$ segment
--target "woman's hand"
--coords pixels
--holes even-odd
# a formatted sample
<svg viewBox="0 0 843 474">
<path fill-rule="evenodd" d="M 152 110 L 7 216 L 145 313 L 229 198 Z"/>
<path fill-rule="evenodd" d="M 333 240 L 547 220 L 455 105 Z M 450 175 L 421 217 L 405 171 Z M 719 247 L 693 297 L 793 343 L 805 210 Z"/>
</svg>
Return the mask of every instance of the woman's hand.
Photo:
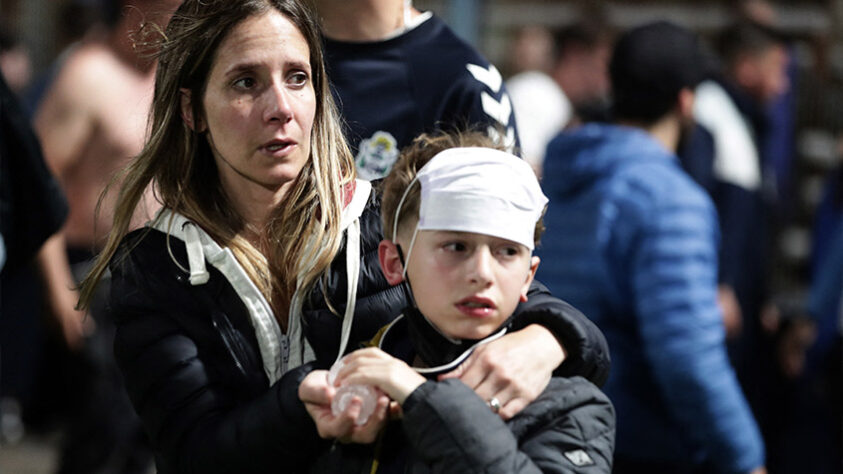
<svg viewBox="0 0 843 474">
<path fill-rule="evenodd" d="M 427 380 L 415 371 L 404 362 L 391 356 L 377 348 L 367 348 L 353 352 L 343 359 L 344 364 L 337 376 L 336 384 L 352 384 L 369 385 L 377 387 L 401 405 L 413 391 Z"/>
<path fill-rule="evenodd" d="M 565 357 L 564 350 L 552 333 L 542 326 L 533 324 L 519 331 L 508 334 L 496 340 L 477 348 L 467 360 L 454 370 L 440 376 L 440 380 L 448 378 L 458 378 L 472 389 L 483 399 L 489 401 L 495 398 L 500 403 L 499 415 L 505 420 L 514 416 L 535 399 L 546 387 L 554 370 L 561 364 Z"/>
<path fill-rule="evenodd" d="M 362 406 L 361 400 L 355 397 L 345 411 L 338 416 L 334 416 L 332 412 L 331 403 L 336 392 L 336 388 L 328 383 L 327 378 L 328 371 L 318 370 L 308 374 L 299 386 L 298 394 L 316 425 L 319 435 L 325 439 L 336 439 L 342 442 L 351 442 L 365 444 L 373 442 L 386 423 L 388 414 L 389 398 L 384 395 L 379 396 L 375 410 L 365 425 L 356 426 L 355 422 Z"/>
</svg>

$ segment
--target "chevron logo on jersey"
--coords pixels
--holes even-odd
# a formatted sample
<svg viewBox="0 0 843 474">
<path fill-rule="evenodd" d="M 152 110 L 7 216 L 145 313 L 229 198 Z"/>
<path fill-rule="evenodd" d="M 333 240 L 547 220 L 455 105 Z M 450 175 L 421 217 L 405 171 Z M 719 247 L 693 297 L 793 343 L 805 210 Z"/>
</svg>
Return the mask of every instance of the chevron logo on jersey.
<svg viewBox="0 0 843 474">
<path fill-rule="evenodd" d="M 466 67 L 475 79 L 484 84 L 494 93 L 498 93 L 503 83 L 503 80 L 501 75 L 494 65 L 491 65 L 487 68 L 473 64 L 467 64 Z"/>
<path fill-rule="evenodd" d="M 504 144 L 510 152 L 515 147 L 515 132 L 514 127 L 510 126 L 513 110 L 509 96 L 505 93 L 501 93 L 503 78 L 494 65 L 484 67 L 469 63 L 465 67 L 477 81 L 485 85 L 493 94 L 483 91 L 480 96 L 483 112 L 507 131 L 505 137 L 493 127 L 488 127 L 488 132 L 491 137 L 497 139 L 504 139 Z M 496 98 L 497 94 L 501 98 Z"/>
</svg>

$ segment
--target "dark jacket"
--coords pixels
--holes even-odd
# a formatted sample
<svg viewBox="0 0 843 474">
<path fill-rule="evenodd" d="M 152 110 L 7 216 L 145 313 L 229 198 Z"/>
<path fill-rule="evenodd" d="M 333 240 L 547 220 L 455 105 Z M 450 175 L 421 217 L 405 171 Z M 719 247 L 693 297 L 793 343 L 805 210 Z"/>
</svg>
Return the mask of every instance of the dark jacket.
<svg viewBox="0 0 843 474">
<path fill-rule="evenodd" d="M 0 244 L 5 246 L 5 266 L 2 257 L 4 253 L 0 248 L 0 269 L 5 269 L 7 275 L 15 269 L 28 264 L 44 242 L 61 228 L 68 214 L 68 206 L 59 184 L 50 172 L 44 160 L 39 142 L 33 130 L 28 117 L 0 74 Z"/>
<path fill-rule="evenodd" d="M 379 452 L 377 474 L 407 473 L 420 474 L 464 474 L 569 473 L 594 474 L 611 472 L 614 437 L 614 411 L 607 397 L 592 384 L 581 377 L 565 378 L 554 377 L 541 395 L 510 421 L 504 422 L 469 388 L 457 379 L 448 379 L 442 382 L 428 381 L 415 390 L 403 403 L 404 415 L 402 421 L 391 423 L 386 433 L 375 447 L 336 445 L 310 471 L 314 474 L 337 474 L 371 472 L 374 452 Z"/>
<path fill-rule="evenodd" d="M 337 445 L 323 453 L 311 468 L 311 474 L 374 472 L 379 474 L 408 473 L 502 473 L 611 473 L 615 423 L 614 410 L 607 397 L 591 383 L 581 377 L 553 377 L 544 392 L 508 422 L 502 421 L 476 393 L 457 379 L 435 382 L 437 373 L 447 372 L 451 358 L 446 358 L 435 373 L 426 374 L 428 380 L 409 395 L 403 404 L 403 418 L 390 424 L 379 440 L 371 446 Z M 403 315 L 378 334 L 376 343 L 380 349 L 411 365 L 416 358 L 415 341 L 426 336 L 421 333 L 411 336 L 414 325 Z M 562 302 L 551 310 L 561 316 L 573 309 Z"/>
<path fill-rule="evenodd" d="M 544 392 L 513 419 L 505 423 L 489 409 L 488 405 L 459 380 L 451 379 L 441 383 L 427 382 L 417 389 L 405 402 L 403 428 L 418 457 L 409 471 L 415 473 L 575 473 L 610 473 L 614 441 L 614 411 L 607 397 L 592 384 L 579 377 L 567 379 L 554 377 Z"/>
<path fill-rule="evenodd" d="M 605 333 L 612 351 L 613 369 L 604 389 L 618 411 L 617 455 L 635 459 L 694 464 L 704 459 L 715 464 L 720 472 L 745 472 L 764 463 L 764 450 L 760 435 L 728 360 L 724 344 L 724 331 L 716 296 L 718 220 L 710 199 L 680 168 L 676 158 L 644 131 L 632 128 L 592 124 L 558 136 L 549 144 L 545 162 L 543 188 L 550 201 L 545 219 L 547 230 L 539 255 L 544 259 L 537 273 L 553 291 L 586 313 Z"/>
<path fill-rule="evenodd" d="M 150 228 L 133 232 L 124 239 L 110 266 L 112 272 L 111 309 L 117 325 L 115 352 L 130 396 L 157 453 L 158 472 L 236 473 L 267 472 L 283 469 L 295 473 L 322 448 L 313 423 L 296 394 L 299 383 L 311 368 L 311 364 L 289 372 L 272 385 L 263 364 L 258 341 L 246 305 L 226 277 L 214 266 L 208 266 L 208 281 L 194 286 L 184 269 L 188 261 L 184 242 L 175 238 L 168 239 L 174 258 L 168 256 L 167 234 Z M 372 199 L 362 219 L 360 283 L 352 343 L 373 337 L 369 317 L 379 322 L 405 304 L 401 296 L 377 285 L 381 278 L 374 262 L 379 230 L 376 201 Z M 577 312 L 570 321 L 554 321 L 541 311 L 541 301 L 549 296 L 536 297 L 536 319 L 546 318 L 569 350 L 569 359 L 560 370 L 582 371 L 600 382 L 607 374 L 606 344 L 600 333 Z M 325 309 L 314 309 L 305 304 L 303 316 L 307 333 L 318 355 L 317 362 L 330 363 L 336 351 L 340 325 L 331 323 Z M 344 279 L 334 274 L 335 265 L 326 280 L 338 295 Z M 324 298 L 314 296 L 311 301 L 324 303 Z M 345 262 L 344 253 L 336 259 Z"/>
<path fill-rule="evenodd" d="M 210 268 L 210 279 L 205 285 L 191 286 L 184 274 L 167 255 L 166 235 L 156 230 L 138 230 L 126 236 L 112 263 L 111 311 L 116 322 L 115 353 L 130 397 L 156 452 L 156 465 L 158 473 L 259 473 L 276 471 L 285 465 L 293 472 L 316 454 L 320 441 L 314 425 L 298 398 L 297 389 L 307 370 L 291 371 L 270 387 L 262 366 L 254 330 L 241 300 L 223 276 L 214 268 Z M 177 241 L 170 241 L 174 256 L 181 262 L 187 261 L 184 245 Z"/>
</svg>

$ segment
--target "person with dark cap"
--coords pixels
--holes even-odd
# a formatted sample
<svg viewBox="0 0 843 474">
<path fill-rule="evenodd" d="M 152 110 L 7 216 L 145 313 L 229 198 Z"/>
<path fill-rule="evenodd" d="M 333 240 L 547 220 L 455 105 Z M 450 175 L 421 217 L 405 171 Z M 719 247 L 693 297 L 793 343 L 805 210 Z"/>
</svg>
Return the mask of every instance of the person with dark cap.
<svg viewBox="0 0 843 474">
<path fill-rule="evenodd" d="M 728 360 L 724 342 L 724 328 L 717 302 L 717 250 L 719 234 L 716 211 L 708 195 L 683 172 L 674 153 L 681 133 L 692 117 L 694 89 L 702 76 L 702 61 L 698 40 L 692 33 L 664 21 L 633 29 L 619 38 L 610 63 L 614 124 L 589 124 L 556 137 L 548 147 L 544 167 L 544 190 L 550 201 L 545 220 L 548 233 L 539 255 L 545 263 L 537 277 L 593 320 L 608 338 L 613 368 L 604 389 L 616 407 L 617 431 L 614 467 L 616 473 L 764 472 L 764 443 Z"/>
</svg>

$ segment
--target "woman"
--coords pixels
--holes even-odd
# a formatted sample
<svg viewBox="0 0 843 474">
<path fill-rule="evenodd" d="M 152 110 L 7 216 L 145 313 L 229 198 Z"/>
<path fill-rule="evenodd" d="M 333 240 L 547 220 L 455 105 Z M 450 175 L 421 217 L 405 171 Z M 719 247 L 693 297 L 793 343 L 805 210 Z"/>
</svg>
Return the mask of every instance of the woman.
<svg viewBox="0 0 843 474">
<path fill-rule="evenodd" d="M 111 310 L 118 326 L 114 348 L 132 401 L 153 441 L 159 472 L 234 472 L 299 471 L 314 457 L 321 441 L 296 389 L 313 364 L 289 370 L 314 359 L 327 365 L 335 354 L 341 326 L 344 347 L 374 335 L 367 329 L 406 304 L 402 292 L 379 286 L 384 277 L 368 271 L 370 245 L 378 246 L 380 229 L 367 223 L 377 221 L 377 201 L 366 182 L 354 180 L 354 166 L 339 128 L 325 75 L 317 25 L 312 13 L 295 0 L 186 0 L 171 19 L 160 47 L 150 136 L 144 150 L 131 165 L 122 184 L 109 241 L 83 286 L 81 305 L 88 304 L 96 284 L 108 267 L 112 271 Z M 460 377 L 471 376 L 487 399 L 495 395 L 511 411 L 535 397 L 564 356 L 552 334 L 532 326 L 498 345 L 498 355 L 481 358 Z M 555 332 L 568 348 L 567 370 L 605 375 L 605 341 L 587 323 L 566 320 Z M 520 352 L 528 352 L 531 365 L 544 346 L 544 368 L 531 369 L 530 385 L 508 384 L 506 371 L 489 372 L 488 362 Z M 368 425 L 353 428 L 350 414 L 319 425 L 324 436 L 368 440 L 384 421 L 386 400 L 382 398 L 379 412 Z M 151 185 L 164 208 L 147 228 L 128 233 L 129 221 L 144 191 Z M 318 407 L 331 401 L 317 393 L 307 400 Z M 509 370 L 522 371 L 520 364 L 507 362 Z"/>
</svg>

